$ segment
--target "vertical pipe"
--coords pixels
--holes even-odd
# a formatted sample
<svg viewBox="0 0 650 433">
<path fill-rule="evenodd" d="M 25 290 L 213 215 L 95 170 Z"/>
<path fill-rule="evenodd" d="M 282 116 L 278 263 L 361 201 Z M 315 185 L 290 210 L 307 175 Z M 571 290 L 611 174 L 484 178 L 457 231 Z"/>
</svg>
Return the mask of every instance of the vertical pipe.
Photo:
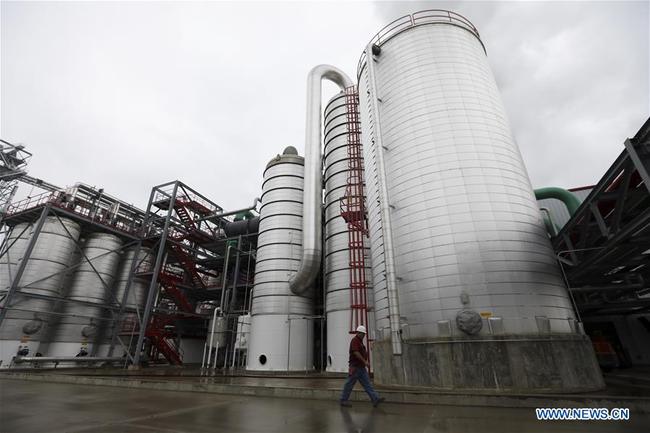
<svg viewBox="0 0 650 433">
<path fill-rule="evenodd" d="M 381 126 L 377 90 L 376 91 L 375 59 L 372 53 L 372 42 L 366 48 L 366 52 L 369 57 L 367 63 L 370 91 L 369 100 L 372 105 L 372 109 L 374 120 L 373 126 L 375 131 L 374 143 L 377 159 L 377 169 L 379 180 L 379 189 L 380 211 L 382 226 L 382 233 L 384 245 L 384 256 L 386 268 L 386 280 L 392 350 L 393 355 L 402 355 L 399 315 L 399 304 L 397 288 L 393 241 L 393 236 L 384 155 L 384 149 L 382 141 Z"/>
<path fill-rule="evenodd" d="M 166 239 L 168 235 L 170 223 L 178 189 L 178 180 L 174 185 L 172 194 L 170 198 L 169 207 L 164 225 L 153 271 L 152 280 L 148 290 L 147 301 L 144 311 L 133 362 L 135 366 L 139 365 L 141 357 L 141 350 L 153 306 L 153 302 L 157 291 L 158 276 L 165 253 Z M 154 194 L 153 190 L 147 210 L 148 215 L 151 209 Z"/>
<path fill-rule="evenodd" d="M 227 276 L 229 261 L 230 251 L 232 247 L 231 245 L 228 245 L 226 253 L 226 257 L 224 263 L 222 279 L 222 289 L 220 303 L 220 308 L 223 313 L 224 310 L 225 296 L 227 280 Z"/>
<path fill-rule="evenodd" d="M 215 306 L 214 310 L 213 311 L 213 316 L 211 328 L 210 338 L 210 342 L 208 346 L 208 369 L 209 367 L 211 357 L 213 344 L 214 334 L 214 330 L 216 322 L 217 307 Z"/>
<path fill-rule="evenodd" d="M 290 356 L 291 336 L 291 325 L 292 319 L 290 315 L 287 316 L 288 326 L 288 331 L 287 352 L 287 371 L 290 371 Z"/>
<path fill-rule="evenodd" d="M 228 313 L 233 310 L 233 305 L 236 299 L 237 291 L 237 285 L 240 267 L 240 257 L 242 237 L 243 236 L 239 235 L 236 250 L 236 255 L 234 273 L 232 288 L 228 305 L 228 309 L 226 310 Z"/>
</svg>

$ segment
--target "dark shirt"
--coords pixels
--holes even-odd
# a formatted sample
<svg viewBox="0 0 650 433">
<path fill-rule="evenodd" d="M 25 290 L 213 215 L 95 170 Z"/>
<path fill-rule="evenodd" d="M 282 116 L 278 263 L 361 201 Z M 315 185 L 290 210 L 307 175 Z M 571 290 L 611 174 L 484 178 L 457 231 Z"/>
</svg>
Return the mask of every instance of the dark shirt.
<svg viewBox="0 0 650 433">
<path fill-rule="evenodd" d="M 351 340 L 349 352 L 349 367 L 365 367 L 365 363 L 359 359 L 354 354 L 354 352 L 359 352 L 364 359 L 367 359 L 367 352 L 362 340 L 356 336 Z"/>
</svg>

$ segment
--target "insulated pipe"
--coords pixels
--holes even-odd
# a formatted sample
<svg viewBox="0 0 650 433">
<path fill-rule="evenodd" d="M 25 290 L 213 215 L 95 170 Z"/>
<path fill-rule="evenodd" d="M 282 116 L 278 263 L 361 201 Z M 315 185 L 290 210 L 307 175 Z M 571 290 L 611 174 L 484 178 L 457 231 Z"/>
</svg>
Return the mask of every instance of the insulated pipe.
<svg viewBox="0 0 650 433">
<path fill-rule="evenodd" d="M 306 295 L 320 268 L 322 248 L 322 222 L 321 218 L 322 186 L 321 139 L 322 119 L 322 93 L 321 84 L 323 79 L 327 79 L 335 83 L 343 90 L 354 85 L 350 78 L 343 72 L 334 66 L 326 65 L 318 65 L 311 70 L 308 76 L 307 87 L 305 155 L 304 159 L 305 163 L 303 201 L 303 217 L 302 221 L 303 239 L 303 250 L 299 269 L 289 280 L 289 285 L 292 292 L 297 295 Z"/>
<path fill-rule="evenodd" d="M 384 260 L 386 268 L 386 280 L 392 353 L 397 356 L 401 356 L 403 351 L 401 335 L 398 290 L 394 248 L 392 222 L 384 154 L 385 149 L 383 144 L 377 91 L 376 87 L 375 66 L 375 56 L 373 52 L 373 44 L 371 43 L 365 48 L 370 58 L 367 62 L 370 91 L 369 98 L 374 119 L 374 140 L 373 144 L 376 151 L 377 165 L 377 171 L 379 179 L 379 197 L 382 237 L 384 245 Z"/>
<path fill-rule="evenodd" d="M 566 207 L 568 211 L 570 216 L 573 216 L 577 209 L 580 207 L 581 203 L 579 199 L 571 192 L 565 189 L 557 187 L 548 187 L 534 190 L 536 200 L 548 199 L 553 198 L 562 201 Z"/>
</svg>

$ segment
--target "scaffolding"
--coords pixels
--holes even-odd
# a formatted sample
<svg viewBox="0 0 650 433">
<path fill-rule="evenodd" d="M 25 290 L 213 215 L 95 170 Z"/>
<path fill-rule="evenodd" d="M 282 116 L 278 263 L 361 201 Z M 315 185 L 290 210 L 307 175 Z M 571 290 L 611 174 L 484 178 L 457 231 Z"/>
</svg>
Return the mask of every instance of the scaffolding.
<svg viewBox="0 0 650 433">
<path fill-rule="evenodd" d="M 155 361 L 159 353 L 171 364 L 181 364 L 183 357 L 180 343 L 183 338 L 204 338 L 207 333 L 206 323 L 214 308 L 219 308 L 229 321 L 230 332 L 225 357 L 234 343 L 238 316 L 247 313 L 254 270 L 254 254 L 257 238 L 256 230 L 228 237 L 227 226 L 237 220 L 251 216 L 249 211 L 255 207 L 227 213 L 218 205 L 178 180 L 155 186 L 152 190 L 146 212 L 142 243 L 153 251 L 155 262 L 150 277 L 148 295 L 140 326 L 131 332 L 137 333 L 136 348 L 151 346 L 151 350 L 136 351 L 133 362 L 137 366 L 143 361 Z"/>
</svg>

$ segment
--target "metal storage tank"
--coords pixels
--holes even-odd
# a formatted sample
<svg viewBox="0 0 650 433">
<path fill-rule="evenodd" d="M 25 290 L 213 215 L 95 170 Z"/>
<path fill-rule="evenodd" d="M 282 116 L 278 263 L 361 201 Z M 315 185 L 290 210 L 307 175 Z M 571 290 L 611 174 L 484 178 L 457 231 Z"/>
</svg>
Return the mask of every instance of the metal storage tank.
<svg viewBox="0 0 650 433">
<path fill-rule="evenodd" d="M 327 329 L 327 371 L 340 372 L 348 372 L 349 350 L 352 312 L 351 305 L 350 257 L 348 225 L 341 215 L 341 201 L 345 196 L 350 174 L 348 143 L 348 119 L 345 93 L 341 92 L 332 98 L 325 108 L 324 127 L 324 180 L 325 192 L 324 196 L 325 212 L 324 261 L 325 306 Z M 371 278 L 369 241 L 365 244 L 366 254 L 366 279 L 368 283 L 368 305 L 373 306 Z M 368 323 L 369 338 L 374 339 L 374 315 L 369 311 Z"/>
<path fill-rule="evenodd" d="M 395 20 L 372 40 L 362 57 L 358 71 L 368 205 L 378 341 L 375 345 L 375 374 L 379 382 L 461 388 L 594 389 L 603 385 L 588 339 L 577 332 L 574 310 L 545 231 L 523 160 L 513 138 L 501 99 L 476 28 L 466 18 L 448 11 L 423 11 Z M 444 339 L 460 340 L 464 344 L 444 343 Z"/>
<path fill-rule="evenodd" d="M 51 216 L 46 218 L 25 268 L 17 292 L 11 300 L 11 307 L 19 310 L 9 311 L 2 325 L 0 340 L 3 367 L 8 367 L 19 347 L 28 349 L 27 355 L 33 356 L 41 351 L 40 346 L 53 320 L 50 314 L 53 306 L 53 301 L 20 296 L 20 292 L 57 297 L 61 295 L 62 284 L 66 276 L 66 269 L 69 265 L 80 233 L 80 225 L 68 219 Z M 33 230 L 22 231 L 27 226 L 20 224 L 15 227 L 10 236 L 21 237 L 13 246 L 8 257 L 7 268 L 17 267 L 25 252 L 29 239 L 33 234 Z M 4 267 L 0 272 L 3 287 L 9 287 L 10 278 Z"/>
<path fill-rule="evenodd" d="M 48 357 L 64 356 L 90 355 L 105 356 L 110 345 L 105 335 L 110 314 L 102 306 L 115 304 L 115 297 L 112 288 L 117 268 L 121 255 L 122 240 L 115 235 L 103 233 L 93 233 L 88 236 L 84 244 L 81 262 L 75 274 L 70 288 L 66 296 L 68 300 L 85 302 L 96 305 L 86 305 L 67 302 L 63 307 L 63 315 L 56 328 L 55 334 L 48 348 Z"/>
<path fill-rule="evenodd" d="M 247 365 L 248 370 L 263 370 L 284 371 L 313 369 L 313 297 L 293 295 L 289 287 L 289 276 L 296 272 L 302 253 L 302 212 L 304 161 L 293 147 L 287 147 L 282 154 L 270 161 L 265 169 L 262 190 L 258 244 L 256 260 L 255 283 L 252 294 L 251 317 L 251 331 Z"/>
<path fill-rule="evenodd" d="M 22 223 L 13 227 L 7 237 L 3 251 L 3 255 L 0 259 L 0 306 L 4 306 L 5 298 L 7 292 L 10 286 L 13 281 L 19 264 L 22 260 L 31 236 L 31 223 Z M 25 318 L 20 318 L 30 313 L 18 312 L 9 311 L 3 323 L 0 327 L 0 368 L 9 366 L 13 357 L 16 355 L 21 345 L 21 337 L 23 336 L 22 327 L 31 319 Z"/>
</svg>

